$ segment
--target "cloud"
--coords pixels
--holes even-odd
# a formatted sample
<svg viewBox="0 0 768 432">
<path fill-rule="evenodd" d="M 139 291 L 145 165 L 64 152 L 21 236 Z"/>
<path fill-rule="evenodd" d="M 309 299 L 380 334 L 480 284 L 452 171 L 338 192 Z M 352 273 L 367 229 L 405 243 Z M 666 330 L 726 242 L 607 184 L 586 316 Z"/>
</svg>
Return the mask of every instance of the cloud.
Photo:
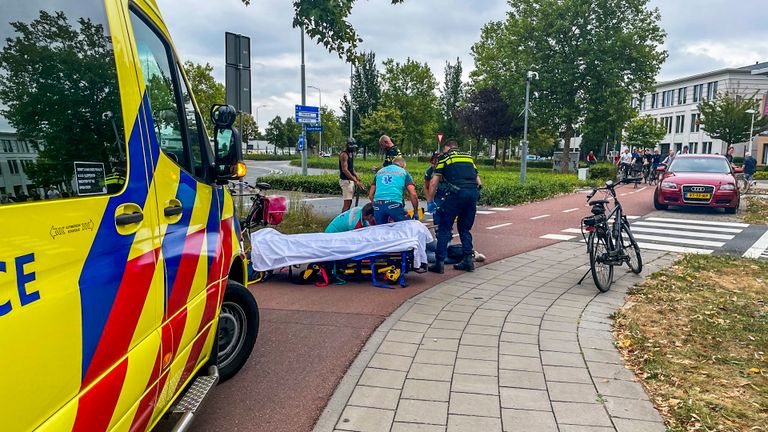
<svg viewBox="0 0 768 432">
<path fill-rule="evenodd" d="M 738 67 L 743 66 L 768 59 L 768 48 L 764 45 L 755 44 L 747 40 L 738 41 L 734 40 L 727 43 L 712 40 L 688 44 L 684 46 L 682 51 L 687 55 L 694 56 L 703 56 L 708 57 L 725 66 L 730 67 Z"/>
</svg>

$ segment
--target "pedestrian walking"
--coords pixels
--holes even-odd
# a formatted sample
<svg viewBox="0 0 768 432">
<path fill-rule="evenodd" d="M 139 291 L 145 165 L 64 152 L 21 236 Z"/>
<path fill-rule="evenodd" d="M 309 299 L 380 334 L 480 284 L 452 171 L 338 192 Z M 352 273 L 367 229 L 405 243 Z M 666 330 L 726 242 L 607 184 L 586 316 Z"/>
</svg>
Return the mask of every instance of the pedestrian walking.
<svg viewBox="0 0 768 432">
<path fill-rule="evenodd" d="M 435 254 L 436 260 L 429 270 L 436 273 L 443 273 L 448 244 L 451 240 L 454 221 L 457 219 L 457 227 L 462 246 L 463 260 L 453 267 L 458 270 L 474 272 L 473 247 L 471 230 L 475 219 L 477 203 L 482 185 L 474 160 L 469 154 L 458 150 L 458 142 L 454 139 L 448 139 L 435 167 L 429 190 L 428 201 L 433 200 L 439 183 L 444 183 L 446 193 L 442 203 L 438 210 L 439 218 L 439 223 L 437 231 L 437 245 Z"/>
<path fill-rule="evenodd" d="M 407 219 L 403 201 L 405 190 L 409 193 L 414 212 L 413 218 L 418 220 L 419 216 L 418 205 L 418 197 L 413 179 L 405 169 L 406 163 L 402 157 L 396 157 L 391 165 L 382 168 L 378 171 L 370 189 L 369 198 L 373 204 L 375 224 L 379 225 L 391 222 L 398 222 Z"/>
<path fill-rule="evenodd" d="M 753 185 L 753 180 L 757 165 L 757 160 L 752 156 L 751 152 L 746 152 L 743 164 L 743 173 L 745 181 L 747 181 L 749 186 Z"/>
<path fill-rule="evenodd" d="M 386 167 L 392 165 L 395 158 L 403 157 L 401 151 L 397 148 L 388 135 L 382 135 L 379 140 L 379 144 L 381 148 L 385 153 L 384 158 L 383 165 L 381 166 Z"/>
<path fill-rule="evenodd" d="M 341 213 L 343 213 L 350 209 L 354 195 L 356 186 L 364 191 L 365 188 L 354 168 L 354 157 L 358 148 L 355 139 L 350 137 L 347 142 L 346 148 L 339 153 L 339 183 L 342 193 L 343 205 Z"/>
</svg>

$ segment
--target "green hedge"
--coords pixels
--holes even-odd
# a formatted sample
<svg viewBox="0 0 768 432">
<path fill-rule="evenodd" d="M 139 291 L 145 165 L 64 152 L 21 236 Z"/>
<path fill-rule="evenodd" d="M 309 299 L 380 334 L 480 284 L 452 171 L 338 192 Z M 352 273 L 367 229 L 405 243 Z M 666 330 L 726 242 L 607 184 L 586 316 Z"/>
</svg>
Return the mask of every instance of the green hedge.
<svg viewBox="0 0 768 432">
<path fill-rule="evenodd" d="M 593 180 L 606 180 L 615 179 L 617 174 L 617 168 L 615 165 L 606 163 L 600 163 L 596 164 L 589 168 L 589 178 Z"/>
<path fill-rule="evenodd" d="M 493 172 L 481 174 L 484 184 L 479 203 L 488 206 L 515 205 L 544 199 L 559 195 L 573 192 L 576 188 L 594 185 L 598 182 L 579 182 L 575 175 L 565 174 L 539 173 L 533 172 L 528 175 L 526 183 L 522 186 L 518 183 L 518 177 L 508 172 Z M 340 194 L 337 174 L 324 174 L 311 176 L 291 175 L 263 177 L 259 179 L 268 183 L 276 190 L 287 190 L 321 194 L 336 195 Z M 363 172 L 361 176 L 364 183 L 369 185 L 373 178 L 373 173 Z M 417 180 L 415 184 L 419 196 L 423 198 L 423 182 Z"/>
<path fill-rule="evenodd" d="M 754 179 L 761 180 L 768 180 L 768 171 L 756 171 L 754 175 Z"/>
<path fill-rule="evenodd" d="M 263 154 L 245 154 L 243 156 L 245 160 L 268 161 L 277 161 L 294 160 L 298 160 L 300 166 L 300 155 L 285 155 Z"/>
</svg>

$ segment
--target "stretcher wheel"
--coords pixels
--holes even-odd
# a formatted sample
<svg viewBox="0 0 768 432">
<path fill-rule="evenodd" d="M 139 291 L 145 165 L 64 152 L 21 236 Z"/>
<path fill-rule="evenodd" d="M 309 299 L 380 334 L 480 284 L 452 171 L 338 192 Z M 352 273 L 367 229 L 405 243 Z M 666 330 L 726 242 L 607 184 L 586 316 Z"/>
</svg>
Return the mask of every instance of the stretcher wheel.
<svg viewBox="0 0 768 432">
<path fill-rule="evenodd" d="M 254 284 L 266 282 L 273 274 L 273 270 L 267 271 L 255 271 L 249 275 L 249 282 Z"/>
</svg>

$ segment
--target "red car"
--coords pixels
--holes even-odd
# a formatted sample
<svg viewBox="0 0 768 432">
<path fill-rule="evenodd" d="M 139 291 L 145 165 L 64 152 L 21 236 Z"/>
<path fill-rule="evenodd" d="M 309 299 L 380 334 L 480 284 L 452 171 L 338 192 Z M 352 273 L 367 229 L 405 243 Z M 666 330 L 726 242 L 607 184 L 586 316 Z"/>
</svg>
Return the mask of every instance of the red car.
<svg viewBox="0 0 768 432">
<path fill-rule="evenodd" d="M 667 167 L 658 167 L 662 173 L 654 194 L 654 207 L 658 210 L 664 210 L 671 206 L 705 206 L 715 208 L 724 208 L 726 213 L 733 214 L 737 211 L 740 201 L 740 193 L 734 173 L 740 172 L 730 166 L 725 157 L 720 155 L 690 154 L 681 154 L 676 156 L 671 164 Z"/>
</svg>

